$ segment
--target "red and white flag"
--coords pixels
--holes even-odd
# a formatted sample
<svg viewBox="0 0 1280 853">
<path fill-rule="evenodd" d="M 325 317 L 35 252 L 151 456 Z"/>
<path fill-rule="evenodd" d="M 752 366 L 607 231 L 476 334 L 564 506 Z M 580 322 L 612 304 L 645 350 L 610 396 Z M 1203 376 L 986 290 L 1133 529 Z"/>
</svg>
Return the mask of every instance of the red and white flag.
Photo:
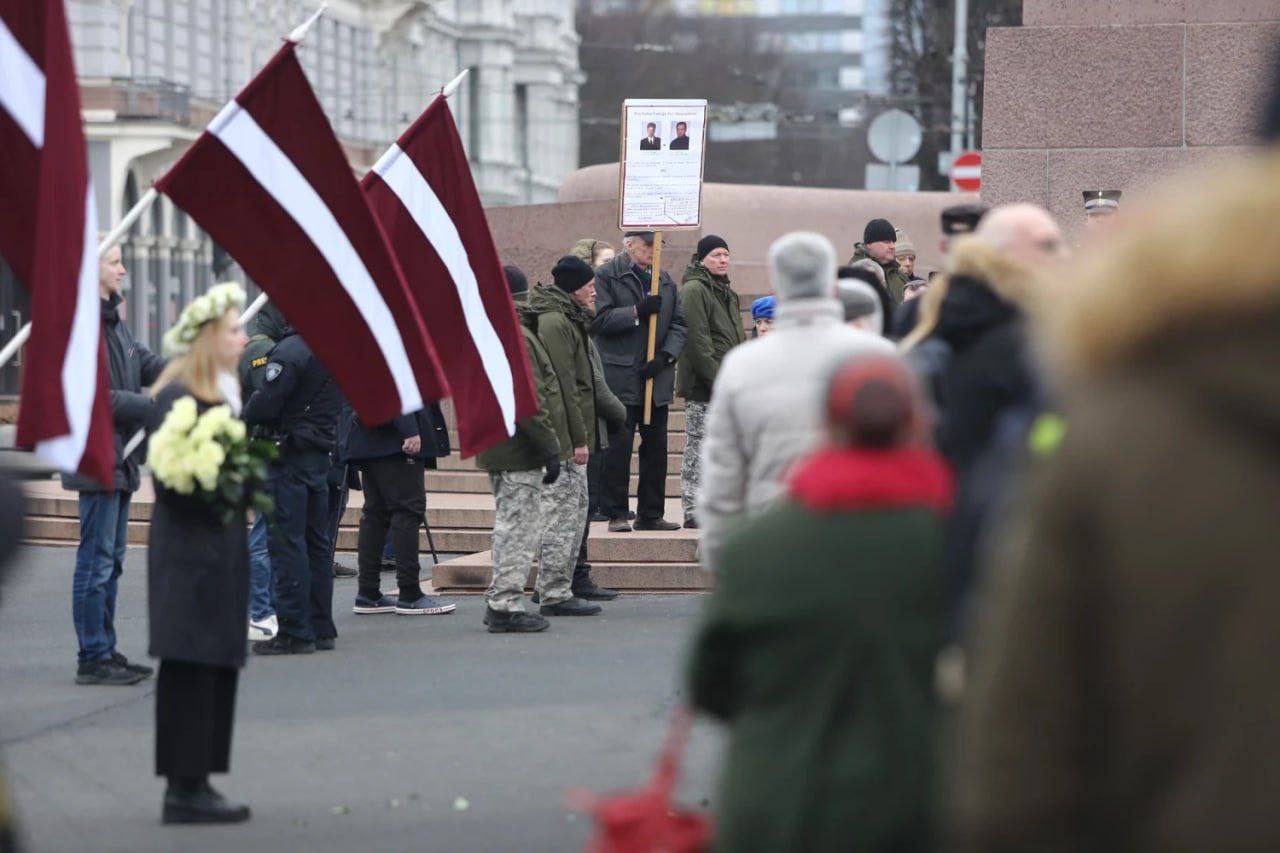
<svg viewBox="0 0 1280 853">
<path fill-rule="evenodd" d="M 17 445 L 30 448 L 65 472 L 83 472 L 110 486 L 116 459 L 101 328 L 95 201 L 89 175 L 74 62 L 62 0 L 0 0 L 0 199 L 0 250 L 27 286 L 31 300 L 31 335 L 27 345 L 17 432 Z"/>
<path fill-rule="evenodd" d="M 461 455 L 468 457 L 512 436 L 517 422 L 537 412 L 538 402 L 509 290 L 460 139 L 445 98 L 440 95 L 381 158 L 361 183 L 392 245 L 433 341 L 441 354 L 457 417 Z"/>
<path fill-rule="evenodd" d="M 295 54 L 296 44 L 287 42 L 257 76 L 216 116 L 202 136 L 156 185 L 207 232 L 273 300 L 331 374 L 363 422 L 376 425 L 448 395 L 433 348 L 398 265 Z"/>
</svg>

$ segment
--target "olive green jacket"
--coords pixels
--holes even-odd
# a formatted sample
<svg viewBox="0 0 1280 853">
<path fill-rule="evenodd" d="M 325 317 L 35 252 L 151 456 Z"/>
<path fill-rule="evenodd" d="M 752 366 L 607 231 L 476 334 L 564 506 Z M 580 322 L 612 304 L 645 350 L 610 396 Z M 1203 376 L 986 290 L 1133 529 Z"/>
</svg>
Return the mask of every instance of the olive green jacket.
<svg viewBox="0 0 1280 853">
<path fill-rule="evenodd" d="M 886 284 L 895 303 L 900 305 L 904 300 L 905 287 L 910 279 L 895 259 L 888 264 L 881 264 L 886 280 Z M 851 265 L 861 260 L 871 258 L 862 242 L 855 245 L 855 253 L 848 263 Z"/>
<path fill-rule="evenodd" d="M 566 458 L 572 451 L 559 437 L 567 434 L 563 403 L 559 385 L 549 357 L 533 330 L 522 325 L 524 344 L 531 368 L 539 403 L 539 411 L 517 423 L 515 436 L 479 454 L 476 458 L 477 468 L 488 471 L 527 471 L 543 467 L 551 457 Z M 518 312 L 525 312 L 526 294 L 516 294 L 515 300 Z"/>
<path fill-rule="evenodd" d="M 678 361 L 676 395 L 691 401 L 710 402 L 713 385 L 721 363 L 727 352 L 745 340 L 739 297 L 732 289 L 727 276 L 715 276 L 694 257 L 684 272 L 680 299 L 684 309 L 687 331 L 686 343 Z"/>
<path fill-rule="evenodd" d="M 571 452 L 573 448 L 584 446 L 591 448 L 596 446 L 598 432 L 595 387 L 590 351 L 589 329 L 591 317 L 586 308 L 573 301 L 570 296 L 556 287 L 539 285 L 531 290 L 528 301 L 528 309 L 522 318 L 527 325 L 531 325 L 548 356 L 559 386 L 566 431 L 560 436 L 562 444 Z"/>
</svg>

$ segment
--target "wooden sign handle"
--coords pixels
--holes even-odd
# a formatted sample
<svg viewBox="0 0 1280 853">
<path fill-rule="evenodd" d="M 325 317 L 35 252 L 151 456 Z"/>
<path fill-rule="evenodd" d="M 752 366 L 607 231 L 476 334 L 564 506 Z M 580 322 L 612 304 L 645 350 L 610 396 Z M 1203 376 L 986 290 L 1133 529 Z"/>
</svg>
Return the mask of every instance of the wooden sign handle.
<svg viewBox="0 0 1280 853">
<path fill-rule="evenodd" d="M 655 231 L 654 236 L 654 251 L 651 272 L 651 281 L 650 294 L 654 296 L 660 295 L 660 274 L 663 231 Z M 656 356 L 656 339 L 659 311 L 650 316 L 649 323 L 647 358 L 646 363 L 651 362 Z M 650 425 L 653 401 L 654 379 L 646 379 L 643 418 L 644 425 Z"/>
</svg>

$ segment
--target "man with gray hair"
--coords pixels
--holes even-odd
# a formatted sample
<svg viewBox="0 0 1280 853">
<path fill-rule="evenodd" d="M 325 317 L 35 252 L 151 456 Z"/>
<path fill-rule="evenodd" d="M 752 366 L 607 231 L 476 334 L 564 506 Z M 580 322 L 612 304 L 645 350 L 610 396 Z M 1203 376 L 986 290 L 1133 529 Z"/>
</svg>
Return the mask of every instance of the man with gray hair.
<svg viewBox="0 0 1280 853">
<path fill-rule="evenodd" d="M 715 380 L 708 413 L 702 465 L 703 478 L 698 520 L 702 529 L 702 558 L 704 567 L 718 571 L 719 549 L 728 528 L 742 518 L 763 511 L 783 495 L 789 466 L 821 443 L 823 435 L 822 398 L 826 380 L 837 362 L 861 354 L 892 354 L 895 348 L 885 339 L 845 326 L 841 303 L 836 297 L 836 258 L 831 242 L 817 233 L 797 232 L 781 237 L 771 248 L 768 257 L 777 303 L 777 321 L 772 333 L 735 348 L 726 355 Z"/>
</svg>

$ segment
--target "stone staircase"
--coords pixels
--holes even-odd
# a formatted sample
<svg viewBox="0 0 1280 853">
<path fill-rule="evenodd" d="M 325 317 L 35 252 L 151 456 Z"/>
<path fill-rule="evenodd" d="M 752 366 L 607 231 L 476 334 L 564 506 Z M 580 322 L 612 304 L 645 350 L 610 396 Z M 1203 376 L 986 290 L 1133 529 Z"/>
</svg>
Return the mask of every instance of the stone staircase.
<svg viewBox="0 0 1280 853">
<path fill-rule="evenodd" d="M 495 511 L 486 473 L 476 469 L 473 460 L 463 460 L 456 454 L 439 461 L 439 470 L 427 472 L 427 516 L 436 550 L 441 555 L 465 555 L 443 561 L 432 571 L 435 589 L 455 594 L 480 593 L 488 586 L 491 569 L 490 551 Z M 593 575 L 599 583 L 630 592 L 691 592 L 706 589 L 709 581 L 697 564 L 697 531 L 609 533 L 605 523 L 593 524 L 587 552 L 593 565 Z M 29 498 L 24 541 L 35 544 L 74 546 L 79 542 L 77 495 L 63 490 L 56 479 L 36 479 L 23 484 Z M 683 404 L 678 400 L 669 417 L 669 444 L 666 518 L 679 521 L 682 515 L 679 499 L 679 467 L 685 443 Z M 131 503 L 129 544 L 145 545 L 155 495 L 147 478 Z M 353 491 L 340 524 L 337 546 L 339 553 L 354 553 L 363 495 Z M 457 444 L 451 413 L 446 406 L 452 441 Z M 429 554 L 425 531 L 419 539 L 423 555 Z M 634 497 L 637 479 L 633 474 L 630 493 Z M 638 461 L 632 457 L 633 472 Z"/>
</svg>

